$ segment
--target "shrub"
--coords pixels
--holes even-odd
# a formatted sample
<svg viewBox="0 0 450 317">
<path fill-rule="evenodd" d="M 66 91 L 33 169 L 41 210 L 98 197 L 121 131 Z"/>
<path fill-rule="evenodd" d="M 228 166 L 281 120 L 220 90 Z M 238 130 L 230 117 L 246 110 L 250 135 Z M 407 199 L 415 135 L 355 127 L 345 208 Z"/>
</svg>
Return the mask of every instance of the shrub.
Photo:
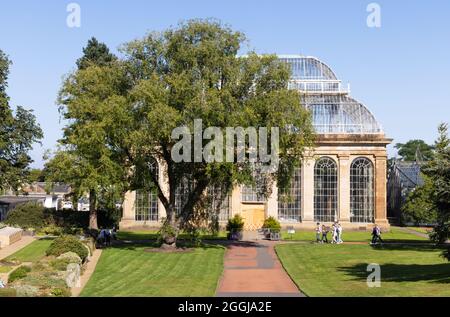
<svg viewBox="0 0 450 317">
<path fill-rule="evenodd" d="M 58 236 L 62 235 L 63 231 L 63 229 L 55 225 L 50 225 L 46 226 L 40 230 L 40 233 L 42 233 L 46 235 L 49 235 Z"/>
<path fill-rule="evenodd" d="M 244 225 L 244 221 L 241 215 L 237 214 L 233 217 L 234 218 L 229 219 L 226 228 L 226 230 L 230 232 L 241 231 L 243 230 Z"/>
<path fill-rule="evenodd" d="M 71 295 L 71 293 L 69 289 L 67 288 L 53 288 L 50 293 L 52 296 L 59 297 L 70 297 Z"/>
<path fill-rule="evenodd" d="M 56 259 L 60 260 L 64 260 L 70 263 L 82 264 L 82 259 L 76 253 L 72 252 L 68 252 L 61 255 Z"/>
<path fill-rule="evenodd" d="M 12 272 L 11 272 L 8 279 L 8 283 L 12 283 L 17 280 L 25 278 L 31 270 L 31 268 L 27 266 L 21 266 Z"/>
<path fill-rule="evenodd" d="M 43 206 L 35 202 L 28 202 L 30 203 L 21 204 L 17 206 L 12 210 L 9 213 L 5 222 L 6 224 L 14 226 L 18 226 L 22 228 L 42 228 L 47 224 L 50 219 L 48 213 Z"/>
<path fill-rule="evenodd" d="M 17 297 L 35 297 L 38 295 L 39 289 L 39 288 L 34 286 L 28 285 L 16 285 L 18 286 L 14 286 L 14 288 L 16 291 Z"/>
<path fill-rule="evenodd" d="M 57 257 L 65 253 L 69 252 L 73 252 L 77 254 L 82 260 L 84 262 L 88 255 L 88 250 L 86 246 L 74 236 L 66 235 L 67 236 L 62 236 L 55 239 L 46 251 L 46 256 L 52 255 Z"/>
<path fill-rule="evenodd" d="M 272 232 L 280 232 L 281 228 L 281 225 L 279 221 L 275 218 L 271 216 L 264 220 L 263 228 L 271 229 L 269 230 Z"/>
</svg>

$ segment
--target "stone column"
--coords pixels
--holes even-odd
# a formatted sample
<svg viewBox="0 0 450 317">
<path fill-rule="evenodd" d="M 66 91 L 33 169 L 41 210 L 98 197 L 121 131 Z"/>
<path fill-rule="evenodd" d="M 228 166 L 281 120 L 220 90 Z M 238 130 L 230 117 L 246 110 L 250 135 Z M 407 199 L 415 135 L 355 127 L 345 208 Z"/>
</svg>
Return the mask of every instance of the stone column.
<svg viewBox="0 0 450 317">
<path fill-rule="evenodd" d="M 134 191 L 129 191 L 125 193 L 123 205 L 123 215 L 122 220 L 135 220 L 135 206 L 136 192 Z"/>
<path fill-rule="evenodd" d="M 276 181 L 275 180 L 272 186 L 272 192 L 270 196 L 268 198 L 266 204 L 266 208 L 265 212 L 267 218 L 271 216 L 275 218 L 276 219 L 278 219 L 278 190 Z"/>
<path fill-rule="evenodd" d="M 301 200 L 302 214 L 302 222 L 312 222 L 314 219 L 314 173 L 315 159 L 312 157 L 305 157 L 303 161 L 301 172 L 302 176 L 301 179 L 302 184 L 301 188 L 302 202 Z"/>
<path fill-rule="evenodd" d="M 118 226 L 122 229 L 130 228 L 134 226 L 135 222 L 135 206 L 136 192 L 134 191 L 129 191 L 124 194 L 123 208 L 123 213 L 122 218 Z"/>
<path fill-rule="evenodd" d="M 339 155 L 339 161 L 338 184 L 339 191 L 338 193 L 339 197 L 338 212 L 339 210 L 338 218 L 341 223 L 350 222 L 350 166 L 349 155 Z"/>
<path fill-rule="evenodd" d="M 241 193 L 240 186 L 236 185 L 232 190 L 231 197 L 231 204 L 230 217 L 232 217 L 236 214 L 240 214 L 241 212 Z"/>
<path fill-rule="evenodd" d="M 375 222 L 381 225 L 388 226 L 387 215 L 387 186 L 386 182 L 387 164 L 387 156 L 376 156 L 375 159 Z"/>
</svg>

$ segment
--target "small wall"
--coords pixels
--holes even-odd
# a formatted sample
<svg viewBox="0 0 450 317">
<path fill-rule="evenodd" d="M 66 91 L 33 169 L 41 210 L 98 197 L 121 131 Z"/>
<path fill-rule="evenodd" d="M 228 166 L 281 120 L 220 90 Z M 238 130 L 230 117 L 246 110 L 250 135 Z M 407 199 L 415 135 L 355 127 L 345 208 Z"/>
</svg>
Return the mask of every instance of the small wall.
<svg viewBox="0 0 450 317">
<path fill-rule="evenodd" d="M 11 245 L 12 244 L 21 240 L 23 231 L 22 229 L 9 227 L 5 227 L 5 228 L 0 229 L 0 248 Z"/>
</svg>

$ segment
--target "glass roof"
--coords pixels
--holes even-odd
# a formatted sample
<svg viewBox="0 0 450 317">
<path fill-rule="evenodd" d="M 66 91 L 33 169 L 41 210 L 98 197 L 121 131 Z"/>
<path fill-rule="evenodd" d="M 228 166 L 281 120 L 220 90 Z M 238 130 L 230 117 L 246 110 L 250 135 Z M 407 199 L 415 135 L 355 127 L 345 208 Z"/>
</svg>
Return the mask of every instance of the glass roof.
<svg viewBox="0 0 450 317">
<path fill-rule="evenodd" d="M 295 55 L 278 55 L 280 60 L 287 63 L 291 66 L 292 74 L 291 80 L 289 84 L 289 88 L 299 90 L 302 96 L 302 104 L 311 111 L 314 127 L 317 134 L 383 134 L 383 130 L 373 115 L 366 106 L 359 102 L 349 96 L 349 90 L 343 88 L 340 81 L 336 76 L 329 66 L 314 57 Z"/>
<path fill-rule="evenodd" d="M 311 56 L 289 55 L 279 55 L 278 58 L 284 62 L 288 63 L 291 67 L 292 75 L 292 79 L 308 80 L 312 79 L 325 80 L 337 80 L 336 76 L 332 70 L 327 65 L 316 58 Z"/>
</svg>

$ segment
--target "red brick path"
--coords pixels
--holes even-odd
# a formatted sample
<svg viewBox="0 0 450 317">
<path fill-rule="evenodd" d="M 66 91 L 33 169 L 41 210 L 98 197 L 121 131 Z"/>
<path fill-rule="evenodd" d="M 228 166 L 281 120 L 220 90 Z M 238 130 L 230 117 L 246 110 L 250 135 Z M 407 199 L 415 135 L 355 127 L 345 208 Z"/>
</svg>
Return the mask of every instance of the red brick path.
<svg viewBox="0 0 450 317">
<path fill-rule="evenodd" d="M 274 243 L 266 241 L 260 242 L 242 242 L 229 245 L 225 255 L 224 272 L 216 293 L 217 296 L 234 296 L 238 297 L 261 296 L 302 296 L 298 289 L 284 270 L 274 250 Z"/>
</svg>

